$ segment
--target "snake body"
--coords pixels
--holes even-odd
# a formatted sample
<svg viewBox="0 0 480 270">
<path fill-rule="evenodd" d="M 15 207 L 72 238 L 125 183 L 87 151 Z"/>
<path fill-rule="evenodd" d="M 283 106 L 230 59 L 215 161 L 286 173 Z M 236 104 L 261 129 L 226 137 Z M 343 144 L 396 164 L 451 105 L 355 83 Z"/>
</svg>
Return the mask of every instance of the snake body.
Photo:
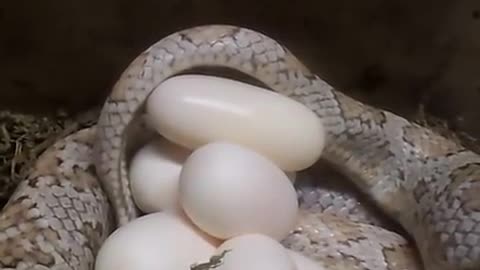
<svg viewBox="0 0 480 270">
<path fill-rule="evenodd" d="M 401 269 L 454 270 L 480 269 L 480 199 L 476 198 L 480 190 L 480 156 L 437 134 L 392 113 L 363 104 L 341 93 L 312 73 L 284 47 L 267 36 L 249 29 L 223 25 L 209 25 L 186 29 L 167 36 L 144 51 L 128 66 L 115 85 L 102 110 L 96 127 L 78 132 L 60 141 L 40 157 L 30 176 L 21 184 L 0 215 L 0 266 L 4 269 L 66 269 L 70 270 L 91 269 L 95 254 L 101 244 L 115 226 L 122 226 L 140 215 L 133 201 L 129 186 L 127 168 L 129 157 L 127 150 L 133 141 L 130 134 L 143 111 L 145 101 L 159 84 L 170 77 L 195 67 L 222 67 L 237 70 L 258 80 L 274 91 L 290 97 L 306 105 L 319 116 L 327 131 L 326 147 L 321 157 L 345 175 L 386 214 L 397 221 L 413 238 L 421 258 L 421 266 L 417 261 L 413 249 L 403 237 L 376 226 L 312 211 L 302 211 L 297 228 L 285 241 L 286 245 L 316 259 L 324 269 Z"/>
<path fill-rule="evenodd" d="M 103 242 L 112 230 L 114 225 L 111 208 L 107 198 L 96 176 L 92 153 L 95 128 L 88 128 L 80 131 L 57 142 L 40 156 L 25 181 L 21 182 L 2 211 L 0 217 L 0 269 L 25 269 L 43 270 L 47 269 L 58 270 L 62 269 L 81 270 L 93 269 L 95 255 Z"/>
</svg>

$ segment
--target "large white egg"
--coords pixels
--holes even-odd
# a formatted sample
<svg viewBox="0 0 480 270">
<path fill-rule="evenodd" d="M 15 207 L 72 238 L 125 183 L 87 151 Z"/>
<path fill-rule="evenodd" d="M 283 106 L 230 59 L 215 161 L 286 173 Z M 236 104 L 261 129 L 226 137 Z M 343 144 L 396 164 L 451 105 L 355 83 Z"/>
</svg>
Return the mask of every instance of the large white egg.
<svg viewBox="0 0 480 270">
<path fill-rule="evenodd" d="M 174 144 L 163 138 L 157 138 L 147 144 L 137 151 L 132 159 L 129 170 L 129 177 L 131 185 L 132 195 L 138 207 L 145 213 L 150 213 L 160 211 L 169 211 L 176 212 L 181 209 L 178 200 L 178 192 L 179 176 L 183 163 L 191 152 L 191 151 Z"/>
<path fill-rule="evenodd" d="M 180 203 L 188 217 L 202 230 L 215 237 L 225 239 L 247 233 L 262 233 L 279 240 L 284 238 L 295 225 L 298 211 L 298 203 L 295 189 L 291 181 L 282 170 L 267 158 L 252 150 L 239 145 L 226 142 L 214 142 L 201 147 L 194 151 L 185 162 L 180 175 L 179 191 Z"/>
<path fill-rule="evenodd" d="M 295 264 L 288 252 L 279 242 L 271 238 L 261 234 L 246 234 L 229 239 L 220 245 L 216 251 L 215 254 L 219 255 L 224 254 L 220 265 L 215 269 L 222 270 L 240 270 L 244 269 L 253 270 L 295 270 L 297 269 Z"/>
<path fill-rule="evenodd" d="M 244 145 L 256 150 L 273 161 L 284 171 L 296 171 L 304 169 L 315 163 L 319 158 L 324 147 L 325 139 L 325 131 L 320 119 L 314 112 L 299 102 L 285 96 L 266 89 L 237 81 L 212 76 L 194 75 L 183 75 L 171 78 L 162 83 L 158 87 L 149 97 L 146 104 L 146 109 L 150 122 L 155 130 L 170 140 L 189 149 L 194 149 L 209 142 L 220 141 L 229 141 Z"/>
<path fill-rule="evenodd" d="M 100 248 L 96 259 L 95 270 L 157 270 L 161 269 L 178 270 L 190 269 L 190 265 L 196 262 L 210 257 L 216 249 L 217 242 L 196 228 L 184 217 L 174 215 L 162 212 L 158 212 L 138 218 L 119 228 L 110 235 Z"/>
</svg>

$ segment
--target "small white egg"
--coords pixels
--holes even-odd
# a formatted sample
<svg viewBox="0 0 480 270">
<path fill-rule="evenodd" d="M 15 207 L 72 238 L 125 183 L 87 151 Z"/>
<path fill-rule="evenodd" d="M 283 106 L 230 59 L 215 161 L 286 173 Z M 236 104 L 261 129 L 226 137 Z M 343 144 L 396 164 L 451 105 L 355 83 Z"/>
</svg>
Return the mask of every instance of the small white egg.
<svg viewBox="0 0 480 270">
<path fill-rule="evenodd" d="M 288 251 L 289 253 L 296 266 L 297 270 L 327 270 L 323 263 L 319 262 L 307 257 L 300 253 L 295 251 L 289 250 Z"/>
<path fill-rule="evenodd" d="M 190 155 L 191 151 L 174 144 L 163 138 L 158 138 L 144 145 L 141 149 L 137 151 L 132 159 L 129 170 L 129 177 L 131 185 L 132 195 L 138 207 L 145 213 L 150 213 L 160 211 L 167 211 L 178 212 L 181 208 L 178 199 L 178 188 L 180 171 L 186 158 Z"/>
<path fill-rule="evenodd" d="M 149 116 L 152 127 L 158 132 L 171 141 L 190 149 L 194 149 L 209 142 L 220 141 L 228 141 L 244 145 L 257 151 L 271 160 L 284 171 L 298 171 L 309 167 L 318 160 L 324 147 L 325 139 L 325 130 L 320 118 L 311 110 L 301 103 L 293 99 L 266 89 L 237 81 L 212 76 L 194 75 L 181 75 L 169 79 L 160 84 L 148 98 L 146 104 L 146 112 Z"/>
<path fill-rule="evenodd" d="M 225 239 L 247 233 L 262 233 L 279 240 L 284 238 L 295 225 L 298 211 L 298 203 L 295 189 L 291 181 L 282 170 L 267 158 L 252 150 L 235 144 L 224 142 L 214 142 L 201 147 L 194 151 L 185 162 L 180 175 L 179 191 L 180 203 L 188 217 L 202 230 L 215 237 Z"/>
<path fill-rule="evenodd" d="M 251 270 L 297 270 L 295 263 L 285 248 L 277 241 L 271 238 L 261 234 L 246 234 L 229 239 L 220 245 L 214 253 L 218 255 L 224 254 L 223 258 L 221 260 L 221 264 L 215 269 L 222 270 L 242 270 L 246 269 Z"/>
<path fill-rule="evenodd" d="M 216 247 L 219 243 L 193 226 L 186 218 L 163 212 L 158 212 L 138 218 L 119 228 L 110 235 L 100 248 L 96 259 L 95 270 L 156 270 L 160 269 L 179 270 L 189 269 L 190 265 L 200 260 L 204 260 L 212 255 Z"/>
</svg>

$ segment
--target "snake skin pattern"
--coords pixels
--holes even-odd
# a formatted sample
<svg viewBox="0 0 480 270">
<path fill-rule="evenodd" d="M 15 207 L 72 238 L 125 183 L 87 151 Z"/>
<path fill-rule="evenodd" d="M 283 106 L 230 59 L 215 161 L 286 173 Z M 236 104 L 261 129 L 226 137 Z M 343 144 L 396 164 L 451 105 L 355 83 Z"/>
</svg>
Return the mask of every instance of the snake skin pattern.
<svg viewBox="0 0 480 270">
<path fill-rule="evenodd" d="M 303 254 L 319 262 L 320 265 L 329 270 L 360 270 L 381 269 L 387 270 L 391 269 L 416 270 L 422 269 L 419 261 L 417 255 L 406 240 L 397 234 L 382 228 L 359 222 L 353 222 L 343 218 L 324 213 L 301 210 L 300 212 L 296 229 L 285 239 L 282 242 L 286 247 Z"/>
<path fill-rule="evenodd" d="M 21 182 L 2 211 L 0 217 L 0 269 L 32 269 L 36 270 L 93 269 L 94 258 L 101 245 L 114 227 L 112 212 L 107 198 L 95 173 L 92 154 L 92 144 L 95 133 L 95 128 L 82 130 L 57 142 L 40 156 L 26 180 Z"/>
<path fill-rule="evenodd" d="M 133 140 L 129 134 L 144 110 L 144 102 L 160 83 L 170 77 L 194 67 L 224 67 L 240 71 L 260 81 L 273 90 L 305 104 L 319 116 L 327 131 L 327 143 L 322 158 L 352 180 L 355 186 L 390 217 L 398 222 L 412 238 L 419 252 L 421 264 L 417 261 L 414 249 L 399 235 L 376 226 L 314 211 L 302 210 L 297 228 L 284 242 L 289 247 L 316 259 L 324 269 L 345 269 L 398 270 L 402 269 L 451 270 L 480 269 L 480 200 L 476 197 L 480 190 L 480 156 L 441 136 L 391 113 L 365 105 L 337 91 L 306 68 L 285 48 L 265 35 L 245 28 L 222 25 L 210 25 L 191 28 L 169 35 L 146 50 L 129 65 L 115 85 L 102 110 L 96 128 L 81 131 L 60 141 L 40 158 L 30 176 L 19 186 L 0 216 L 0 266 L 4 269 L 56 269 L 83 270 L 91 269 L 96 251 L 114 226 L 121 226 L 140 215 L 133 202 L 127 175 L 128 150 Z M 96 168 L 99 184 L 92 170 L 92 163 Z M 114 219 L 109 219 L 111 206 Z M 109 205 L 99 186 L 108 197 Z"/>
</svg>

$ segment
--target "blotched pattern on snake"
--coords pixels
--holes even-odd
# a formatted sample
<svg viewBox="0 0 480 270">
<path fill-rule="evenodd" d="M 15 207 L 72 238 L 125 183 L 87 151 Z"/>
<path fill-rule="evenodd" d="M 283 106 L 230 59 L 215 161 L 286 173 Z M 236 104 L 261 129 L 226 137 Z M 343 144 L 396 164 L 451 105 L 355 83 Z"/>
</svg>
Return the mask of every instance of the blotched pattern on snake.
<svg viewBox="0 0 480 270">
<path fill-rule="evenodd" d="M 416 244 L 423 265 L 419 265 L 414 251 L 407 241 L 398 234 L 373 225 L 311 210 L 302 210 L 297 228 L 283 243 L 317 260 L 324 269 L 399 269 L 455 270 L 480 269 L 480 201 L 475 194 L 480 192 L 480 156 L 433 132 L 396 115 L 361 103 L 341 93 L 311 72 L 287 49 L 267 36 L 245 28 L 222 25 L 209 25 L 186 29 L 165 37 L 142 53 L 128 66 L 115 85 L 103 108 L 96 127 L 80 131 L 60 141 L 41 156 L 27 179 L 22 182 L 0 215 L 0 266 L 4 269 L 92 269 L 95 254 L 103 241 L 116 225 L 123 225 L 140 214 L 133 202 L 127 177 L 128 149 L 133 142 L 131 134 L 143 112 L 145 100 L 163 80 L 194 67 L 221 67 L 233 69 L 251 76 L 275 91 L 299 101 L 314 111 L 325 125 L 327 132 L 327 143 L 322 159 L 350 178 L 357 188 L 406 230 Z"/>
</svg>

